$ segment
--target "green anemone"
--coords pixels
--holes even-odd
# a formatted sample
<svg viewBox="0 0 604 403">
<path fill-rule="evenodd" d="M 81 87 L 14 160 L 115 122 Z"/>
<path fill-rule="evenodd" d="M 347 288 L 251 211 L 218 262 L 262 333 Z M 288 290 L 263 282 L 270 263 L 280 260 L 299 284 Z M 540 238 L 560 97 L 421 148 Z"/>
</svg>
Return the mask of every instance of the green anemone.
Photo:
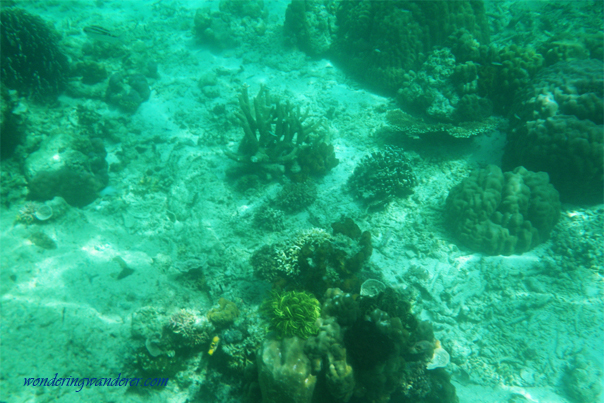
<svg viewBox="0 0 604 403">
<path fill-rule="evenodd" d="M 313 295 L 306 292 L 289 291 L 283 293 L 273 292 L 271 297 L 264 301 L 261 307 L 261 312 L 268 318 L 270 329 L 275 331 L 281 337 L 287 337 L 296 336 L 305 339 L 318 333 L 318 329 L 316 322 L 320 315 L 320 303 Z"/>
</svg>

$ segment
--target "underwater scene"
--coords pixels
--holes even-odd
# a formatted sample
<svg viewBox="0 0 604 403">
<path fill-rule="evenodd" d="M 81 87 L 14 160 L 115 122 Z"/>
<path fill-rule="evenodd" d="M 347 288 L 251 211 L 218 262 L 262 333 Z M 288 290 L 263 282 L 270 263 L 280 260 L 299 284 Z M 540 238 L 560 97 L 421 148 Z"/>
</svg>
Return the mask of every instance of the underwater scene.
<svg viewBox="0 0 604 403">
<path fill-rule="evenodd" d="M 0 90 L 0 403 L 88 402 L 129 403 L 604 403 L 604 1 L 593 1 L 81 0 L 0 0 Z"/>
</svg>

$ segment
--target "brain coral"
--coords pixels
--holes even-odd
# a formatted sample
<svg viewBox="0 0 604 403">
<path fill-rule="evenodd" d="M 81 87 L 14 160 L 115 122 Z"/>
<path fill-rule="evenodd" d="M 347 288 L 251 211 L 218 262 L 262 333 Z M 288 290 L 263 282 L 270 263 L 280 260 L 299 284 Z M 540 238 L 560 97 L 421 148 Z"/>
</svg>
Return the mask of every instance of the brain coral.
<svg viewBox="0 0 604 403">
<path fill-rule="evenodd" d="M 528 171 L 523 167 L 518 167 L 511 172 L 503 173 L 499 167 L 490 165 L 483 169 L 477 170 L 450 191 L 446 203 L 446 212 L 450 229 L 464 245 L 476 251 L 491 255 L 507 255 L 524 253 L 547 239 L 560 214 L 559 194 L 548 181 L 548 174 L 541 172 L 536 173 Z"/>
<path fill-rule="evenodd" d="M 604 90 L 603 63 L 598 60 L 560 62 L 541 71 L 532 82 L 519 96 L 515 102 L 515 111 L 518 118 L 509 134 L 503 161 L 504 168 L 509 169 L 518 165 L 524 166 L 528 169 L 547 172 L 564 201 L 575 202 L 601 202 L 604 189 L 604 148 L 603 133 L 604 109 L 603 96 Z"/>
</svg>

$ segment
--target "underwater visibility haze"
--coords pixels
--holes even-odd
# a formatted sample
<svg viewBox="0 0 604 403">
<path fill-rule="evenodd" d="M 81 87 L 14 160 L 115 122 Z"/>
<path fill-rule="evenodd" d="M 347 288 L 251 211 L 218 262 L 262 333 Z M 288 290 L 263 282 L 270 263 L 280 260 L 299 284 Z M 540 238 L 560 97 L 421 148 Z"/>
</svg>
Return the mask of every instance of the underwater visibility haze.
<svg viewBox="0 0 604 403">
<path fill-rule="evenodd" d="M 0 0 L 0 402 L 405 403 L 601 403 L 604 368 L 604 2 L 581 1 L 94 0 Z"/>
</svg>

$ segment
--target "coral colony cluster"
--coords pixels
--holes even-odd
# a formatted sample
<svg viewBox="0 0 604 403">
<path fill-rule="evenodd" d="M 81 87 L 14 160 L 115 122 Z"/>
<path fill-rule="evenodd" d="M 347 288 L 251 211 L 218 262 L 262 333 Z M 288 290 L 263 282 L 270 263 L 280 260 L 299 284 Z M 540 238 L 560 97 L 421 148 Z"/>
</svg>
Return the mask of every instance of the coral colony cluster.
<svg viewBox="0 0 604 403">
<path fill-rule="evenodd" d="M 151 214 L 138 212 L 136 203 L 154 199 L 165 213 L 157 227 L 178 228 L 178 240 L 169 239 L 174 253 L 152 259 L 169 277 L 192 289 L 188 309 L 143 306 L 131 315 L 131 337 L 134 342 L 125 365 L 129 371 L 150 376 L 174 377 L 183 390 L 192 386 L 191 373 L 205 377 L 204 393 L 220 386 L 241 392 L 250 403 L 373 402 L 458 403 L 458 399 L 445 367 L 450 363 L 448 340 L 438 341 L 429 322 L 420 320 L 412 313 L 410 296 L 394 289 L 375 268 L 367 270 L 373 251 L 372 234 L 358 218 L 402 207 L 407 198 L 422 187 L 417 157 L 399 147 L 408 144 L 423 150 L 469 143 L 470 139 L 498 128 L 507 135 L 501 166 L 483 165 L 434 198 L 442 201 L 443 227 L 459 245 L 485 255 L 524 254 L 549 239 L 561 215 L 561 201 L 582 204 L 600 202 L 604 186 L 604 115 L 603 38 L 601 27 L 578 32 L 574 43 L 555 31 L 534 46 L 522 45 L 523 33 L 514 31 L 514 45 L 491 40 L 492 24 L 502 30 L 524 22 L 489 19 L 483 1 L 292 1 L 287 7 L 282 29 L 271 30 L 265 2 L 221 0 L 218 9 L 197 9 L 193 20 L 195 40 L 215 52 L 236 48 L 269 34 L 315 58 L 330 58 L 345 73 L 392 101 L 370 112 L 382 118 L 388 143 L 362 157 L 336 189 L 348 191 L 359 212 L 339 217 L 312 215 L 312 205 L 320 202 L 328 176 L 339 163 L 327 124 L 341 113 L 340 106 L 306 105 L 282 93 L 274 95 L 265 84 L 250 83 L 259 92 L 251 96 L 241 74 L 225 68 L 199 79 L 199 93 L 221 101 L 208 108 L 217 129 L 223 125 L 239 135 L 237 145 L 225 147 L 224 132 L 211 140 L 223 149 L 218 158 L 229 166 L 197 155 L 187 167 L 179 150 L 199 148 L 176 136 L 167 162 L 156 156 L 167 139 L 160 135 L 139 142 L 123 135 L 128 120 L 152 97 L 151 82 L 159 77 L 157 64 L 120 47 L 90 44 L 67 58 L 57 32 L 41 18 L 19 8 L 11 1 L 1 9 L 1 101 L 2 159 L 14 159 L 2 173 L 2 204 L 20 206 L 16 221 L 29 230 L 59 221 L 60 212 L 51 199 L 79 208 L 116 195 L 108 177 L 136 171 L 127 165 L 141 157 L 150 166 L 141 173 L 132 193 L 137 202 L 120 200 L 113 205 L 129 231 Z M 234 185 L 232 190 L 261 200 L 253 215 L 254 233 L 271 233 L 263 243 L 255 241 L 247 257 L 226 268 L 230 247 L 193 239 L 200 229 L 187 227 L 188 210 L 199 212 L 198 191 L 176 178 L 195 172 L 202 178 L 208 167 L 218 167 Z M 66 88 L 74 99 L 86 99 L 69 114 L 59 132 L 30 139 L 20 118 L 19 98 L 52 104 Z M 266 298 L 251 306 L 244 296 L 228 294 L 210 272 L 244 284 L 232 267 L 246 266 L 254 274 L 251 298 Z M 58 248 L 55 239 L 36 229 L 28 238 L 45 252 Z M 114 281 L 128 281 L 141 273 L 118 255 L 111 260 L 122 268 Z M 316 227 L 304 230 L 287 227 L 292 215 L 298 214 Z M 587 264 L 597 266 L 597 242 L 582 247 Z M 98 104 L 114 106 L 125 116 L 114 120 L 96 110 Z M 568 378 L 577 386 L 589 367 L 577 359 L 576 370 Z M 219 76 L 229 76 L 230 100 L 220 96 Z M 209 205 L 234 204 L 232 195 L 204 200 Z M 559 254 L 572 254 L 573 245 L 557 239 Z M 116 40 L 108 31 L 95 27 L 84 32 Z M 199 309 L 201 294 L 214 305 L 205 311 Z M 573 387 L 572 395 L 582 402 L 582 387 Z M 107 142 L 121 146 L 108 158 Z M 144 55 L 144 41 L 136 40 L 136 46 Z M 199 126 L 197 114 L 187 118 Z M 538 24 L 547 24 L 545 12 Z M 161 159 L 161 167 L 148 161 Z M 178 175 L 167 174 L 173 166 Z"/>
</svg>

